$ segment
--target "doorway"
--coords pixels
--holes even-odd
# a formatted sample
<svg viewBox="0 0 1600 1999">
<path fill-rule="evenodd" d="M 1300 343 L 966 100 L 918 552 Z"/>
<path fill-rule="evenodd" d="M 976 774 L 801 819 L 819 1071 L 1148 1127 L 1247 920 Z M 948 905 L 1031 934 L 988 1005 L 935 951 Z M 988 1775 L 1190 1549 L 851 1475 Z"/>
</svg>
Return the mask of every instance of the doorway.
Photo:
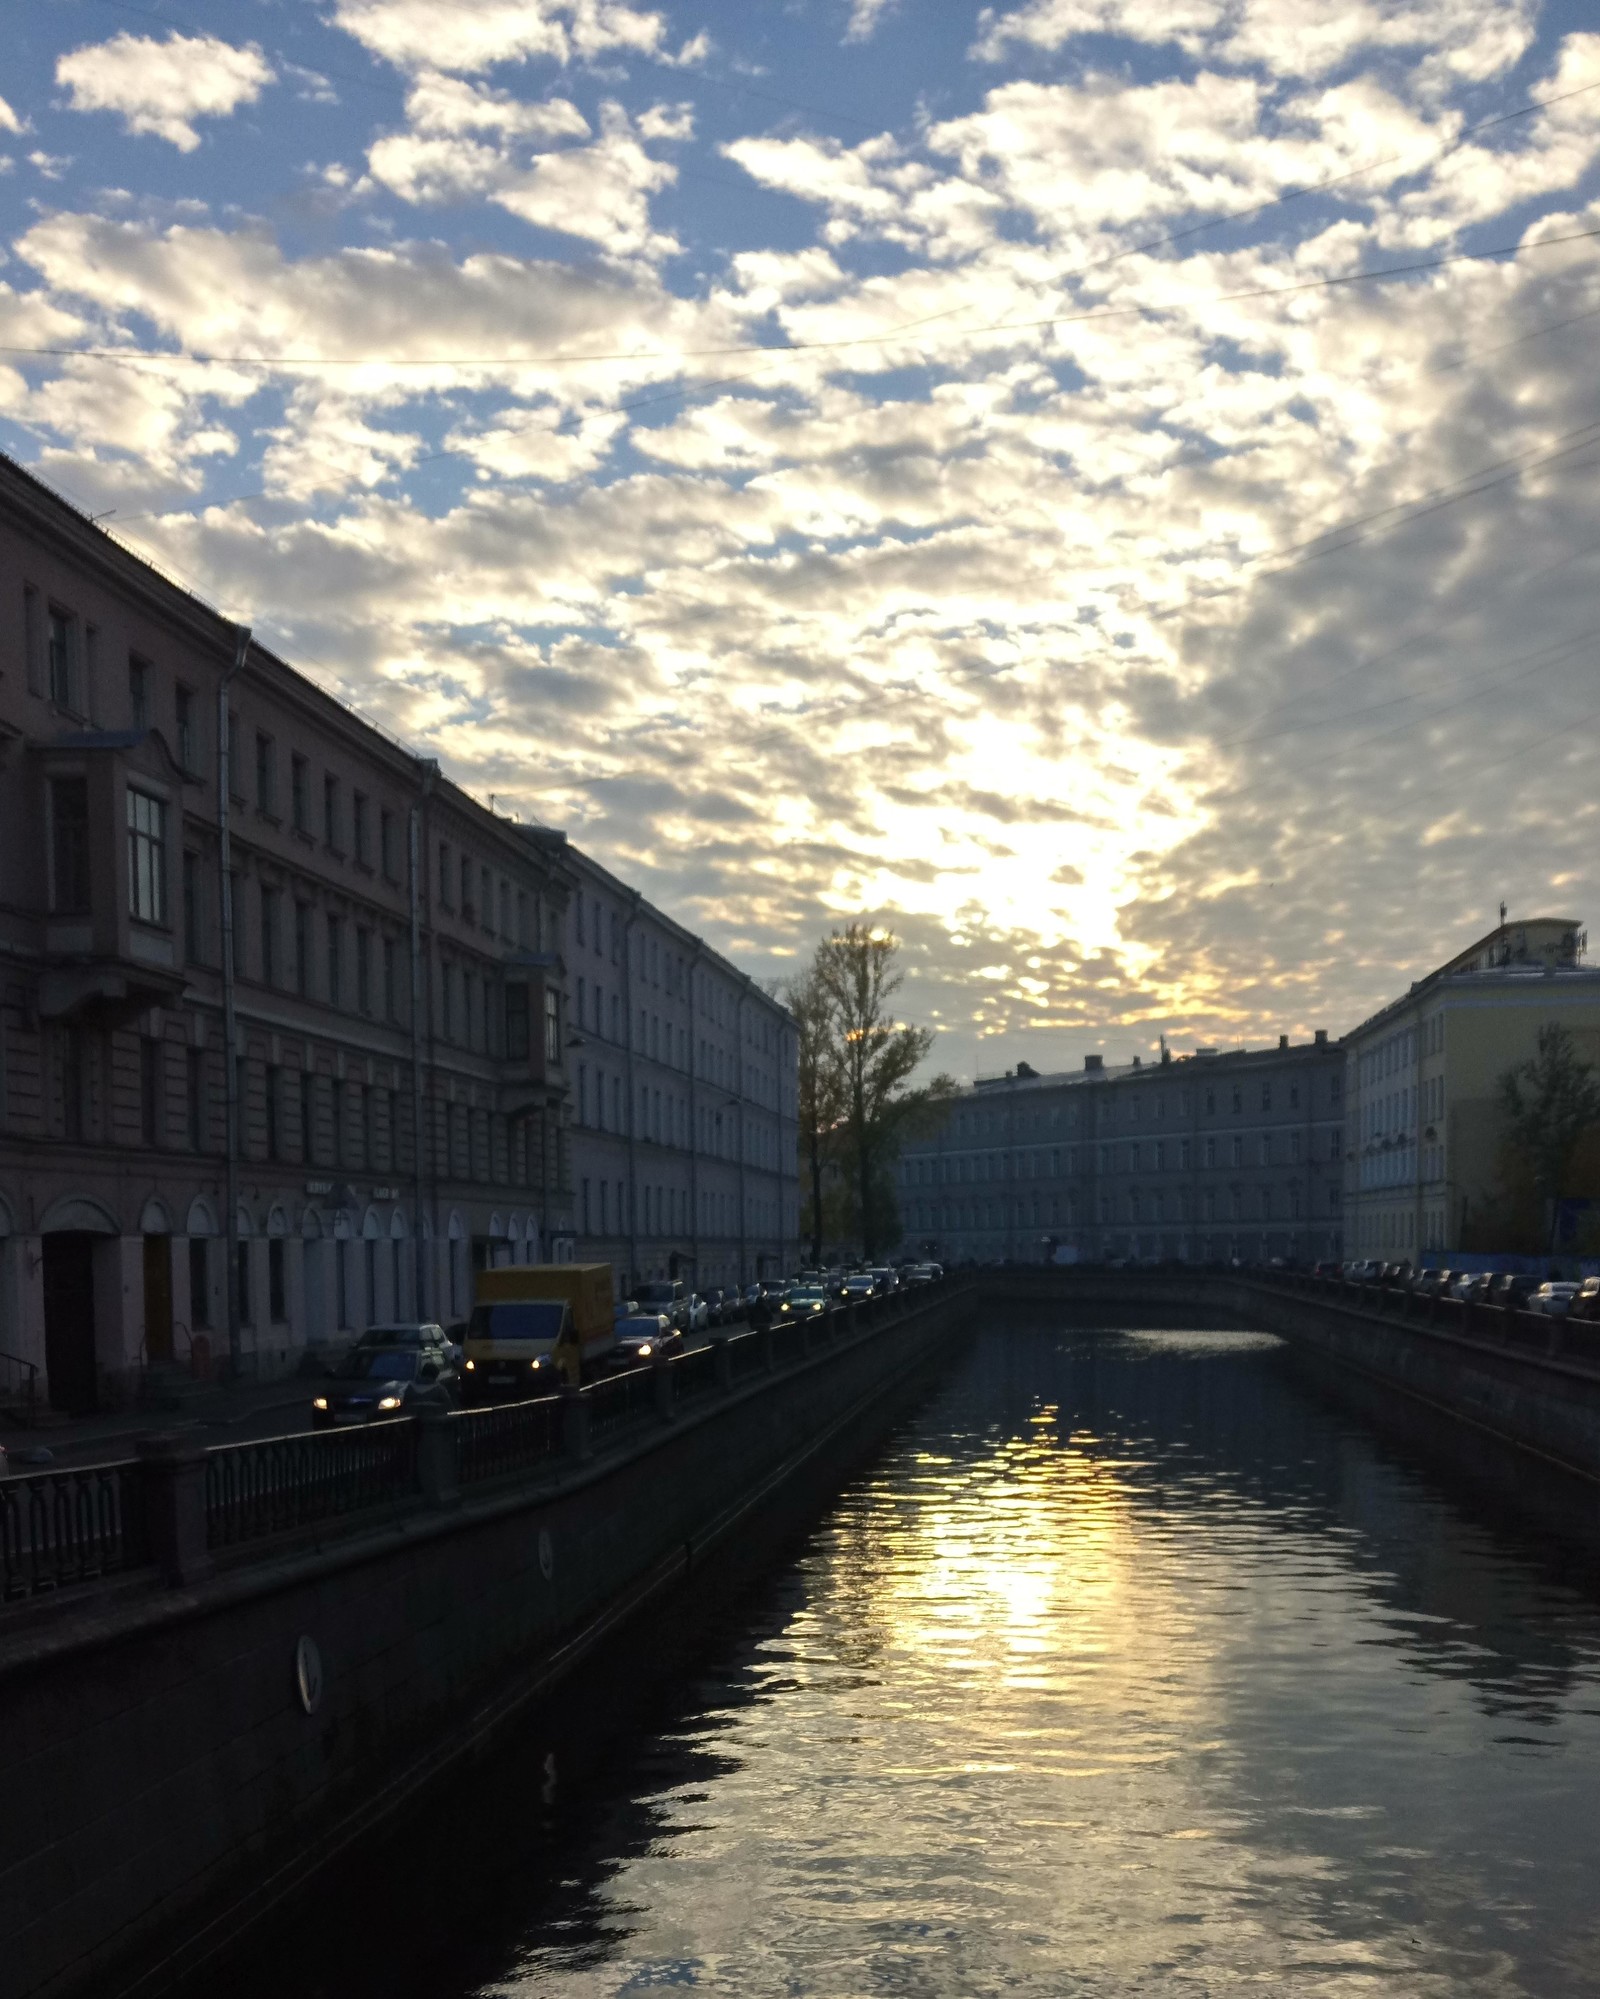
<svg viewBox="0 0 1600 1999">
<path fill-rule="evenodd" d="M 170 1362 L 173 1357 L 171 1238 L 168 1234 L 147 1234 L 143 1236 L 143 1285 L 146 1364 L 153 1365 Z"/>
<path fill-rule="evenodd" d="M 89 1232 L 61 1231 L 42 1236 L 42 1285 L 45 1325 L 45 1356 L 51 1407 L 69 1414 L 93 1413 L 97 1406 L 93 1258 L 99 1238 Z"/>
</svg>

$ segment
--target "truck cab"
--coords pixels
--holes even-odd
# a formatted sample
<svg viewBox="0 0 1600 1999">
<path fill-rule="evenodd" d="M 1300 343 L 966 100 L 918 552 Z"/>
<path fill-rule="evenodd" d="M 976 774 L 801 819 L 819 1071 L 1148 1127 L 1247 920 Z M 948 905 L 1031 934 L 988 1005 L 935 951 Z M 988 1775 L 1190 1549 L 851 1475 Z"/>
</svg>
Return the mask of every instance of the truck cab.
<svg viewBox="0 0 1600 1999">
<path fill-rule="evenodd" d="M 494 1399 L 524 1400 L 576 1386 L 603 1367 L 614 1344 L 611 1269 L 604 1264 L 506 1267 L 478 1273 L 461 1368 L 462 1399 L 470 1406 Z"/>
</svg>

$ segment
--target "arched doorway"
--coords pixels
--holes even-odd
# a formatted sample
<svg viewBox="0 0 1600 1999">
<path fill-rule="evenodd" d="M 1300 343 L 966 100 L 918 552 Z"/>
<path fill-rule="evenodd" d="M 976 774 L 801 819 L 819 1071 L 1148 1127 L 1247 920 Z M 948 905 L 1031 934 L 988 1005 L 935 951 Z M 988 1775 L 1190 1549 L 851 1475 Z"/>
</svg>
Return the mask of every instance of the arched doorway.
<svg viewBox="0 0 1600 1999">
<path fill-rule="evenodd" d="M 145 1360 L 147 1365 L 168 1365 L 173 1359 L 172 1220 L 164 1204 L 153 1196 L 145 1202 L 139 1224 L 142 1241 L 142 1260 Z"/>
<path fill-rule="evenodd" d="M 92 1413 L 99 1405 L 96 1344 L 95 1275 L 96 1252 L 120 1234 L 114 1218 L 95 1200 L 70 1196 L 56 1203 L 46 1214 L 41 1224 L 42 1286 L 45 1329 L 45 1359 L 51 1407 L 72 1414 Z"/>
</svg>

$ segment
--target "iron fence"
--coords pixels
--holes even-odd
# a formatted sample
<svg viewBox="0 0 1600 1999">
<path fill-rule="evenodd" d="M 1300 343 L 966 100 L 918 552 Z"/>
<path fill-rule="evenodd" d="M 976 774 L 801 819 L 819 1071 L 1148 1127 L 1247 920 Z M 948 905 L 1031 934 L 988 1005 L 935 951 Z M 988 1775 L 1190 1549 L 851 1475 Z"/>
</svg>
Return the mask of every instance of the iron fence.
<svg viewBox="0 0 1600 1999">
<path fill-rule="evenodd" d="M 604 1377 L 582 1390 L 589 1409 L 589 1433 L 592 1440 L 606 1438 L 648 1417 L 655 1409 L 656 1388 L 653 1368 L 642 1367 Z"/>
<path fill-rule="evenodd" d="M 38 1367 L 34 1363 L 7 1352 L 0 1351 L 0 1402 L 13 1411 L 17 1420 L 32 1428 L 38 1419 L 37 1394 Z"/>
<path fill-rule="evenodd" d="M 716 1378 L 716 1354 L 710 1346 L 684 1352 L 672 1361 L 674 1401 L 680 1403 L 690 1401 L 714 1391 Z"/>
<path fill-rule="evenodd" d="M 214 1549 L 238 1545 L 411 1497 L 416 1489 L 416 1420 L 401 1417 L 355 1429 L 318 1432 L 214 1448 L 206 1455 L 206 1516 L 208 1545 Z"/>
<path fill-rule="evenodd" d="M 764 1370 L 763 1340 L 758 1334 L 745 1333 L 728 1339 L 728 1351 L 732 1378 L 738 1381 Z"/>
<path fill-rule="evenodd" d="M 459 1481 L 464 1485 L 521 1472 L 560 1455 L 562 1448 L 562 1398 L 554 1396 L 458 1413 L 448 1417 L 456 1442 Z"/>
<path fill-rule="evenodd" d="M 0 1480 L 0 1597 L 7 1601 L 44 1594 L 65 1586 L 143 1565 L 148 1558 L 142 1506 L 141 1466 L 134 1460 Z"/>
</svg>

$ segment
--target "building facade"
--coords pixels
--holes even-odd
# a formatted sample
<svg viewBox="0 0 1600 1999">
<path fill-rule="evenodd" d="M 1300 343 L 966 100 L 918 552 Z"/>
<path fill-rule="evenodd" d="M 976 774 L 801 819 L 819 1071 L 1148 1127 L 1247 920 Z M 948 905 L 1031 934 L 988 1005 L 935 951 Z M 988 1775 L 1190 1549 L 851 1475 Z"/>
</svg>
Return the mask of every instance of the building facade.
<svg viewBox="0 0 1600 1999">
<path fill-rule="evenodd" d="M 731 1286 L 790 1269 L 798 1227 L 796 1038 L 788 1011 L 738 969 L 587 856 L 574 853 L 575 883 L 566 928 L 573 1112 L 574 1198 L 579 1255 L 640 1278 L 681 1277 L 692 1287 Z"/>
<path fill-rule="evenodd" d="M 1320 1032 L 1311 1043 L 1252 1052 L 1212 1050 L 1109 1069 L 1094 1055 L 1077 1074 L 1040 1075 L 1024 1063 L 1002 1077 L 979 1081 L 954 1101 L 938 1133 L 906 1149 L 899 1166 L 899 1193 L 906 1248 L 947 1261 L 1048 1262 L 1060 1249 L 1083 1257 L 1188 1262 L 1338 1258 L 1342 1248 L 1344 1062 L 1340 1049 Z"/>
<path fill-rule="evenodd" d="M 1503 1170 L 1497 1088 L 1504 1072 L 1536 1052 L 1539 1031 L 1552 1023 L 1568 1029 L 1586 1060 L 1600 1067 L 1600 972 L 1582 964 L 1586 935 L 1572 918 L 1542 918 L 1500 925 L 1430 974 L 1345 1037 L 1346 1095 L 1349 1112 L 1345 1202 L 1351 1255 L 1388 1260 L 1447 1260 L 1459 1250 L 1474 1213 L 1496 1201 Z"/>
<path fill-rule="evenodd" d="M 592 1018 L 588 907 L 598 876 L 559 833 L 499 818 L 111 539 L 20 468 L 0 459 L 0 1402 L 20 1393 L 27 1371 L 58 1406 L 82 1409 L 129 1398 L 153 1370 L 284 1372 L 310 1347 L 392 1317 L 465 1315 L 475 1265 L 573 1256 L 579 1236 L 573 1068 Z M 687 1216 L 655 1191 L 681 1182 L 660 1175 L 621 1233 L 591 1206 L 583 1243 L 639 1241 L 658 1260 L 678 1248 Z M 758 1087 L 793 1094 L 774 1008 L 744 1006 L 773 1050 Z M 672 928 L 631 897 L 637 941 Z M 584 1143 L 592 1133 L 597 1084 L 584 1054 Z"/>
</svg>

